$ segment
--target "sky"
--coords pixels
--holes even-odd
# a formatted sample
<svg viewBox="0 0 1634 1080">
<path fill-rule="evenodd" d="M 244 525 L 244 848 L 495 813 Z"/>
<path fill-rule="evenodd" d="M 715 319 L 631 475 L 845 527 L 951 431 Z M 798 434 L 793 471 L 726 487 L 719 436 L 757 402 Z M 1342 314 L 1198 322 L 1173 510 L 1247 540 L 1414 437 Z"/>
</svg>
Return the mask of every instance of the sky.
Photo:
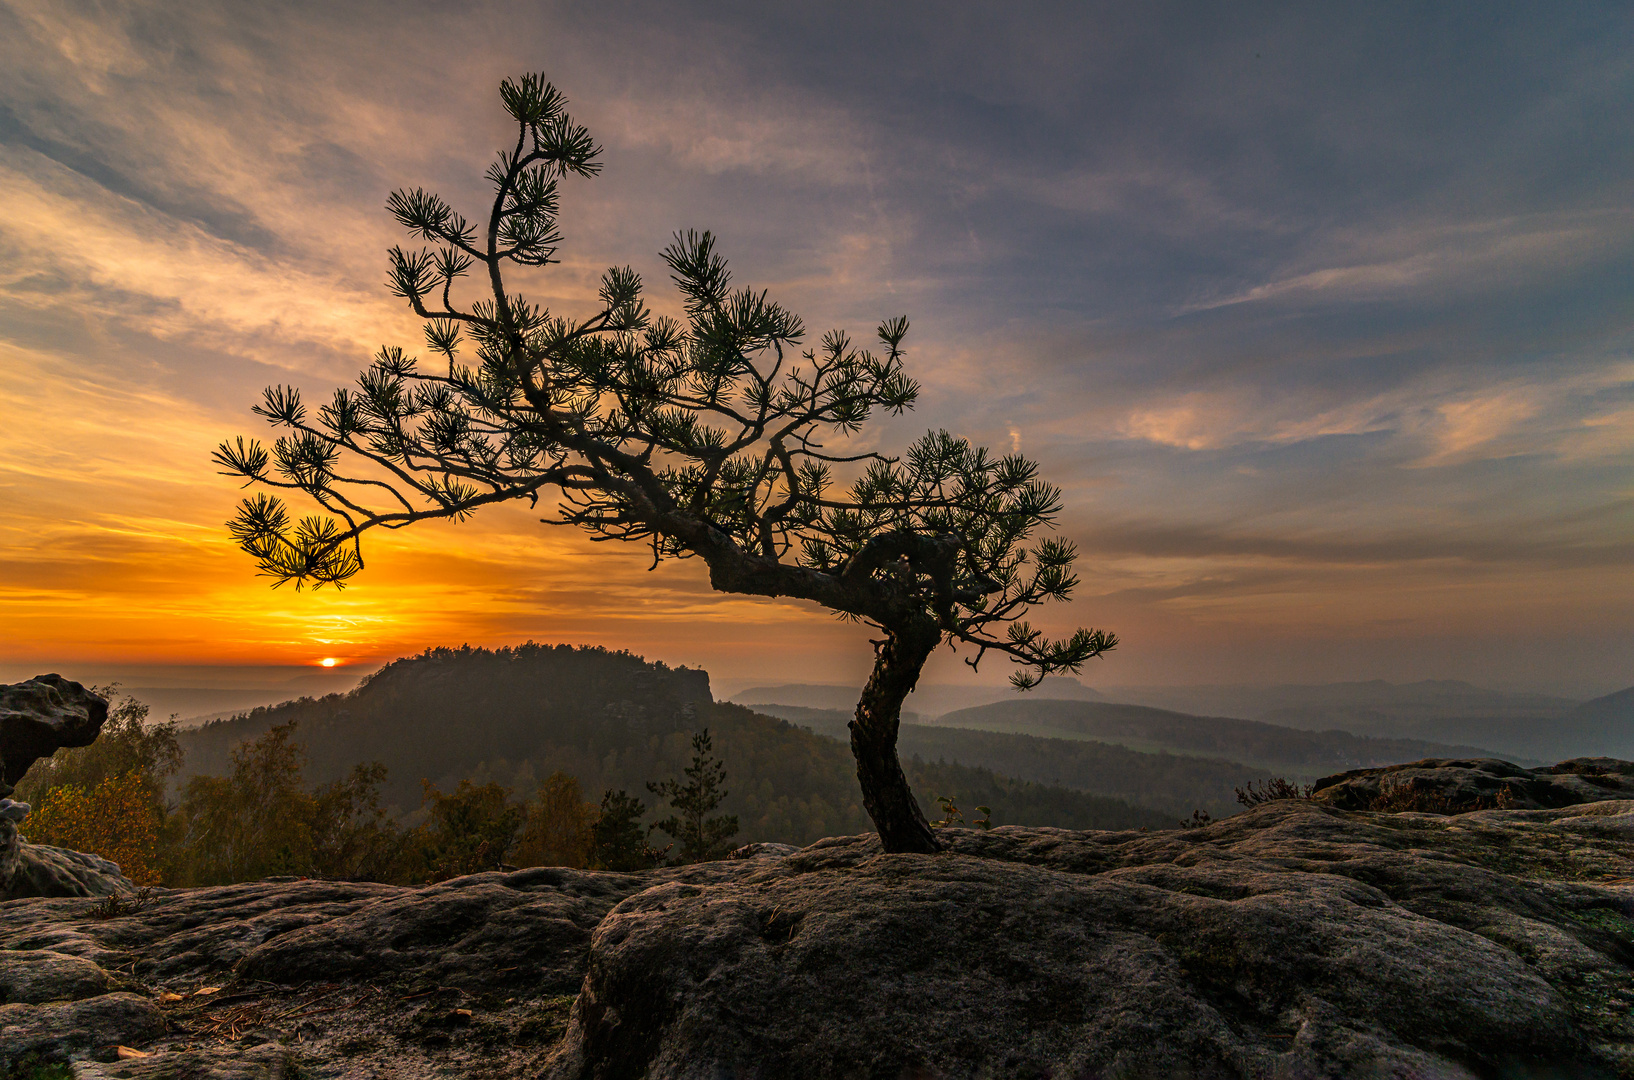
<svg viewBox="0 0 1634 1080">
<path fill-rule="evenodd" d="M 370 541 L 368 569 L 345 591 L 270 589 L 222 527 L 241 493 L 208 460 L 223 437 L 268 434 L 249 410 L 267 383 L 293 383 L 315 398 L 351 381 L 379 345 L 419 343 L 416 321 L 384 287 L 386 247 L 401 240 L 383 205 L 393 188 L 426 186 L 479 213 L 486 165 L 514 134 L 497 101 L 500 79 L 536 70 L 554 82 L 604 149 L 602 176 L 565 185 L 562 261 L 524 286 L 555 309 L 590 311 L 601 270 L 626 262 L 644 274 L 656 310 L 678 308 L 657 255 L 676 229 L 713 229 L 740 283 L 768 289 L 816 330 L 840 326 L 865 339 L 881 319 L 906 313 L 919 408 L 866 436 L 886 451 L 935 426 L 1035 457 L 1066 495 L 1060 530 L 1081 547 L 1077 601 L 1038 613 L 1046 628 L 1106 627 L 1124 643 L 1083 674 L 1092 685 L 1450 678 L 1586 698 L 1634 684 L 1634 14 L 1626 4 L 890 4 L 76 3 L 0 0 L 0 603 L 0 672 L 300 668 L 328 657 L 360 669 L 433 645 L 563 641 L 608 645 L 743 681 L 860 681 L 870 658 L 865 632 L 806 605 L 715 595 L 695 562 L 649 569 L 642 552 L 592 544 L 513 506 Z M 943 652 L 927 679 L 1003 678 L 991 661 L 975 676 Z"/>
</svg>

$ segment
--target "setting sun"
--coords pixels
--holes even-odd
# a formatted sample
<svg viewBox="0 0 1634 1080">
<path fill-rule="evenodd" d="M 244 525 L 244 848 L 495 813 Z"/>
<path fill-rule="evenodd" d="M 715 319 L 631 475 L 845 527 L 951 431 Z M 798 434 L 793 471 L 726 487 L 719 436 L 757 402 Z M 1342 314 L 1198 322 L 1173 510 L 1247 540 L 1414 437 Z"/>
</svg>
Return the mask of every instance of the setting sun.
<svg viewBox="0 0 1634 1080">
<path fill-rule="evenodd" d="M 337 662 L 336 658 L 323 658 L 320 662 L 322 667 L 331 668 L 336 666 Z"/>
</svg>

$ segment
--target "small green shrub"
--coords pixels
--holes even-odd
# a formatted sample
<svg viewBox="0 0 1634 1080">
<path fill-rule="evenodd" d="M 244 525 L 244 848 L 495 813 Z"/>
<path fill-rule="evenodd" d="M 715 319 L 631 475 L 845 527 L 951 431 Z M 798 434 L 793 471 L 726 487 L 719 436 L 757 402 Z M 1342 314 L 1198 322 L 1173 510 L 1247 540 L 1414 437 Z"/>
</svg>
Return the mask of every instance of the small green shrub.
<svg viewBox="0 0 1634 1080">
<path fill-rule="evenodd" d="M 933 798 L 940 808 L 942 815 L 940 820 L 928 822 L 932 828 L 936 829 L 966 825 L 962 810 L 956 805 L 955 797 L 934 795 Z M 993 827 L 992 818 L 993 810 L 985 805 L 978 805 L 975 809 L 983 815 L 969 822 L 969 826 L 981 830 L 989 830 Z"/>
<path fill-rule="evenodd" d="M 31 1054 L 0 1071 L 0 1080 L 73 1080 L 74 1074 L 72 1066 L 65 1062 L 43 1062 L 37 1055 Z"/>
<path fill-rule="evenodd" d="M 1234 788 L 1237 801 L 1245 807 L 1252 807 L 1275 801 L 1293 799 L 1312 799 L 1315 789 L 1314 785 L 1306 785 L 1302 787 L 1281 777 L 1273 777 L 1263 781 L 1263 787 L 1256 789 L 1254 781 L 1250 781 L 1245 788 Z"/>
<path fill-rule="evenodd" d="M 111 893 L 85 912 L 88 917 L 101 921 L 139 913 L 153 904 L 157 897 L 155 889 L 149 885 L 138 888 L 133 894 Z"/>
<path fill-rule="evenodd" d="M 1506 785 L 1501 787 L 1493 797 L 1478 796 L 1468 801 L 1459 802 L 1443 794 L 1424 778 L 1410 778 L 1396 781 L 1381 781 L 1379 794 L 1369 804 L 1368 809 L 1375 812 L 1396 813 L 1427 813 L 1447 816 L 1489 809 L 1510 809 L 1513 804 L 1511 789 Z"/>
</svg>

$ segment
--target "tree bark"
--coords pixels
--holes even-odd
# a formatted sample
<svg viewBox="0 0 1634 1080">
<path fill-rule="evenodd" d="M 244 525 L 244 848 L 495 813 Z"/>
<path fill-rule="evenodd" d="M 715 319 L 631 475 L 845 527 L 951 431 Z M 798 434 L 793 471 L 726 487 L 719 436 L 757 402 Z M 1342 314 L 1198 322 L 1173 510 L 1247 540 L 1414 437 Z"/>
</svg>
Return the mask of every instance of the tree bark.
<svg viewBox="0 0 1634 1080">
<path fill-rule="evenodd" d="M 875 666 L 849 726 L 865 808 L 876 827 L 886 852 L 934 853 L 942 848 L 913 796 L 900 765 L 897 748 L 901 705 L 916 683 L 923 665 L 940 641 L 940 630 L 927 619 L 887 633 L 885 641 L 877 647 Z"/>
</svg>

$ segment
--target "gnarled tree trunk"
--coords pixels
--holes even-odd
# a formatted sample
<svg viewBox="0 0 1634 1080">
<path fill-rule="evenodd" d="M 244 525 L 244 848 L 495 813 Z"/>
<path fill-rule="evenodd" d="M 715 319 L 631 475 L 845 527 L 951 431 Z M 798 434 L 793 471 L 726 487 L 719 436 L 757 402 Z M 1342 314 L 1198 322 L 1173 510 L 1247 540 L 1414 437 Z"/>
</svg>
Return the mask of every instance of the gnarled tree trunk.
<svg viewBox="0 0 1634 1080">
<path fill-rule="evenodd" d="M 910 625 L 887 632 L 884 642 L 877 647 L 875 664 L 849 727 L 865 809 L 875 824 L 886 852 L 934 853 L 941 847 L 913 796 L 900 765 L 897 749 L 901 705 L 914 687 L 923 665 L 940 640 L 940 631 L 933 622 L 917 620 Z"/>
</svg>

